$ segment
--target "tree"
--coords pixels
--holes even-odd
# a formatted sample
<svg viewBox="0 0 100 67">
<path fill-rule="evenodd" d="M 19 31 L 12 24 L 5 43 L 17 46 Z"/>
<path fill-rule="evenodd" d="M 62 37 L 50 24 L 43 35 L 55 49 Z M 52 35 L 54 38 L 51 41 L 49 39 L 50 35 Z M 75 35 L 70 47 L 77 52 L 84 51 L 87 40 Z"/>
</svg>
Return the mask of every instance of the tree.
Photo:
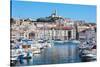
<svg viewBox="0 0 100 67">
<path fill-rule="evenodd" d="M 10 25 L 15 24 L 16 20 L 15 22 L 14 18 L 10 18 L 10 23 L 12 24 Z"/>
</svg>

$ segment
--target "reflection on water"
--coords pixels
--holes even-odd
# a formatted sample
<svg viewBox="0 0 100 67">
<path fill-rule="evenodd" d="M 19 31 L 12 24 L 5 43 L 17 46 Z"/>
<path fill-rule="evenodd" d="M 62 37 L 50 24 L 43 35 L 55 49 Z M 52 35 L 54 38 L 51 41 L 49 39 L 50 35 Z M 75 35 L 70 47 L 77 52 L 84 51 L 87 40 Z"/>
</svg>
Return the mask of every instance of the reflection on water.
<svg viewBox="0 0 100 67">
<path fill-rule="evenodd" d="M 34 65 L 47 64 L 52 64 L 65 63 L 79 62 L 80 62 L 80 57 L 79 59 L 77 47 L 78 44 L 68 43 L 64 43 L 62 44 L 56 44 L 51 48 L 46 48 L 42 50 L 40 54 L 35 54 L 31 60 L 28 59 L 27 61 L 26 59 L 24 65 Z"/>
</svg>

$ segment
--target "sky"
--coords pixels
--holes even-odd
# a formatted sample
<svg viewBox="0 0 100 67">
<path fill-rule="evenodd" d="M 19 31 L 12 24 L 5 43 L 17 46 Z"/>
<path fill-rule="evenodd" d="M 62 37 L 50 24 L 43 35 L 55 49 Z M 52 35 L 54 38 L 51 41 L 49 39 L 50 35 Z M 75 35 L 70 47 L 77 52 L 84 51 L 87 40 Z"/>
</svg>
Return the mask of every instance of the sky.
<svg viewBox="0 0 100 67">
<path fill-rule="evenodd" d="M 55 3 L 38 2 L 32 2 L 32 1 L 30 2 L 26 1 L 28 2 L 24 1 L 18 1 L 12 0 L 11 7 L 12 7 L 11 10 L 11 16 L 14 18 L 19 18 L 23 19 L 28 18 L 32 18 L 34 19 L 42 17 L 50 16 L 53 11 L 54 13 L 54 10 L 57 10 L 57 14 L 60 16 L 64 17 L 65 18 L 70 18 L 74 20 L 85 20 L 87 22 L 95 23 L 96 21 L 96 6 L 94 5 L 82 5 L 76 4 L 78 5 L 74 4 L 69 4 Z"/>
</svg>

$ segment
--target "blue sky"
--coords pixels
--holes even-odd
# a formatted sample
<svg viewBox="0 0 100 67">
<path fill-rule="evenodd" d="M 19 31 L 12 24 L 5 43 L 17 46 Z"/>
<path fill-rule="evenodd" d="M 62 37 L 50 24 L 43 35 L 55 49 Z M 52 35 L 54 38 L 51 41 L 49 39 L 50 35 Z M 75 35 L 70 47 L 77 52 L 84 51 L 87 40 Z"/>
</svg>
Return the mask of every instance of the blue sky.
<svg viewBox="0 0 100 67">
<path fill-rule="evenodd" d="M 17 18 L 38 18 L 43 17 L 50 16 L 50 15 L 56 8 L 58 15 L 62 16 L 66 18 L 70 18 L 74 20 L 84 20 L 88 22 L 96 22 L 96 6 L 92 5 L 88 6 L 90 5 L 82 5 L 68 4 L 53 3 L 49 3 L 37 2 L 31 2 L 21 1 L 17 1 L 13 0 L 12 3 L 12 17 Z"/>
</svg>

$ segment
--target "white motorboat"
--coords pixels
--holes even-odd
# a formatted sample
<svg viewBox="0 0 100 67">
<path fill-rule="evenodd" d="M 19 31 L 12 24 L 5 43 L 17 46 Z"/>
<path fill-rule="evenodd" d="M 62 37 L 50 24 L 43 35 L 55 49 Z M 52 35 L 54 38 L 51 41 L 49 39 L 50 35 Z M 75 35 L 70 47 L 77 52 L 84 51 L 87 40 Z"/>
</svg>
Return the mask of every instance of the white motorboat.
<svg viewBox="0 0 100 67">
<path fill-rule="evenodd" d="M 87 57 L 96 58 L 96 55 L 92 54 L 88 54 L 86 55 Z"/>
<path fill-rule="evenodd" d="M 94 54 L 85 54 L 80 57 L 83 59 L 92 60 L 96 60 L 96 55 Z"/>
<path fill-rule="evenodd" d="M 10 63 L 12 66 L 16 64 L 18 59 L 18 55 L 16 51 L 16 49 L 12 49 L 11 52 L 10 60 L 11 62 Z"/>
<path fill-rule="evenodd" d="M 50 42 L 46 42 L 45 45 L 45 47 L 50 47 L 48 48 L 52 47 L 52 44 Z"/>
<path fill-rule="evenodd" d="M 12 66 L 16 65 L 18 57 L 17 56 L 13 56 L 11 57 L 10 58 L 10 65 Z"/>
<path fill-rule="evenodd" d="M 36 51 L 31 52 L 34 54 L 38 54 L 42 51 L 39 50 L 36 50 Z"/>
<path fill-rule="evenodd" d="M 36 44 L 36 45 L 31 47 L 31 50 L 33 55 L 35 54 L 39 54 L 41 51 L 40 50 L 41 49 L 41 46 L 39 46 L 39 44 Z M 38 45 L 38 46 L 37 46 Z"/>
</svg>

